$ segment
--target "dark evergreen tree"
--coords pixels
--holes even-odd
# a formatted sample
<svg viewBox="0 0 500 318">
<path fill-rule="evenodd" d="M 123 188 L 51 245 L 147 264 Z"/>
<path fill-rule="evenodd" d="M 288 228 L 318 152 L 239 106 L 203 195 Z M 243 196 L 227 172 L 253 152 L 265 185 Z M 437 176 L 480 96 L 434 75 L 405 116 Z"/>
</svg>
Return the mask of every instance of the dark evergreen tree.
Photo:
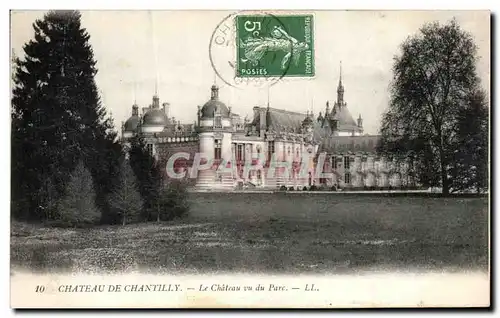
<svg viewBox="0 0 500 318">
<path fill-rule="evenodd" d="M 81 160 L 70 175 L 70 179 L 67 185 L 65 193 L 59 204 L 59 218 L 65 225 L 82 226 L 90 225 L 99 222 L 101 218 L 101 214 L 96 204 L 96 194 L 91 174 Z"/>
<path fill-rule="evenodd" d="M 109 198 L 109 202 L 112 212 L 120 217 L 123 225 L 140 220 L 143 204 L 142 198 L 138 190 L 138 183 L 135 174 L 132 170 L 128 160 L 123 160 L 122 162 L 117 185 Z"/>
<path fill-rule="evenodd" d="M 487 99 L 484 91 L 478 90 L 467 99 L 465 107 L 462 107 L 458 115 L 457 129 L 456 149 L 454 155 L 452 174 L 452 187 L 454 191 L 474 191 L 478 193 L 485 191 L 489 188 L 489 141 L 488 137 L 489 133 L 489 115 Z"/>
<path fill-rule="evenodd" d="M 81 25 L 81 14 L 76 11 L 51 11 L 33 24 L 35 38 L 23 46 L 24 59 L 15 58 L 15 67 L 12 106 L 12 203 L 14 216 L 26 219 L 30 218 L 41 219 L 46 217 L 44 203 L 46 195 L 44 188 L 47 180 L 51 180 L 52 192 L 59 198 L 64 191 L 68 177 L 80 158 L 84 160 L 95 178 L 98 204 L 106 209 L 105 198 L 111 189 L 112 181 L 110 177 L 117 171 L 118 159 L 121 153 L 121 148 L 113 131 L 112 123 L 100 101 L 94 78 L 97 72 L 88 33 Z"/>
</svg>

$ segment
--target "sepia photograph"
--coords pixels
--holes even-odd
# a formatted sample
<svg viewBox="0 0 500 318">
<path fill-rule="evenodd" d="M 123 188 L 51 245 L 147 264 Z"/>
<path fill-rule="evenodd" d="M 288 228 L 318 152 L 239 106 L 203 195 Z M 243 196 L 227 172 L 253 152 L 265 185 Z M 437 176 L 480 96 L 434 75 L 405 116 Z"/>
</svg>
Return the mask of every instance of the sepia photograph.
<svg viewBox="0 0 500 318">
<path fill-rule="evenodd" d="M 388 308 L 491 307 L 490 274 L 490 125 L 491 11 L 391 10 L 10 10 L 10 303 L 12 308 Z"/>
</svg>

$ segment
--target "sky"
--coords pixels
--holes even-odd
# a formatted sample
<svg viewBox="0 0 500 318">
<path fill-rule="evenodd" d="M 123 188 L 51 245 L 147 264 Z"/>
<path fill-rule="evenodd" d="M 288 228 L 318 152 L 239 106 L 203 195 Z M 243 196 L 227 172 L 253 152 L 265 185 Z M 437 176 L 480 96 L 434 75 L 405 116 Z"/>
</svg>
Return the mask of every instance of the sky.
<svg viewBox="0 0 500 318">
<path fill-rule="evenodd" d="M 98 73 L 96 80 L 105 107 L 111 112 L 118 130 L 122 124 L 131 114 L 131 108 L 135 99 L 141 108 L 148 106 L 157 87 L 160 102 L 170 102 L 170 116 L 184 123 L 193 123 L 196 119 L 197 106 L 202 106 L 210 97 L 210 88 L 214 81 L 220 86 L 220 99 L 236 113 L 251 118 L 253 106 L 265 106 L 269 97 L 271 107 L 301 112 L 314 111 L 315 116 L 320 111 L 324 112 L 326 100 L 335 100 L 341 61 L 342 65 L 342 79 L 345 89 L 344 98 L 353 117 L 357 118 L 360 113 L 363 118 L 365 134 L 378 134 L 382 114 L 387 109 L 389 97 L 388 90 L 392 75 L 393 57 L 400 53 L 400 44 L 409 36 L 416 34 L 424 23 L 435 21 L 445 23 L 455 17 L 463 29 L 473 35 L 478 51 L 479 58 L 477 68 L 483 88 L 490 89 L 490 13 L 486 11 L 314 11 L 314 24 L 315 78 L 283 78 L 268 89 L 251 85 L 229 86 L 215 76 L 214 66 L 227 81 L 227 62 L 232 61 L 235 50 L 231 41 L 226 42 L 226 46 L 217 46 L 211 40 L 219 25 L 225 25 L 224 19 L 233 11 L 82 11 L 82 26 L 87 29 L 97 62 Z M 11 16 L 11 46 L 16 55 L 23 57 L 22 46 L 35 35 L 31 24 L 38 18 L 43 18 L 44 11 L 12 11 Z"/>
</svg>

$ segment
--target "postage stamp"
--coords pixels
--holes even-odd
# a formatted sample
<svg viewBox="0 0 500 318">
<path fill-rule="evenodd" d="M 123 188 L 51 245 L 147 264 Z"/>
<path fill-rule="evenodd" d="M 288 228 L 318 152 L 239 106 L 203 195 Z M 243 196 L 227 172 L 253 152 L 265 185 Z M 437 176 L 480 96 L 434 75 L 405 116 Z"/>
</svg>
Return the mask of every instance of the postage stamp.
<svg viewBox="0 0 500 318">
<path fill-rule="evenodd" d="M 236 35 L 237 57 L 237 76 L 244 77 L 311 77 L 315 76 L 314 59 L 314 22 L 313 15 L 240 15 L 235 17 L 237 30 Z"/>
<path fill-rule="evenodd" d="M 237 32 L 236 17 L 239 15 L 264 15 L 276 19 L 267 12 L 259 11 L 250 11 L 244 10 L 231 13 L 218 22 L 212 32 L 209 47 L 209 59 L 214 73 L 218 82 L 235 89 L 247 91 L 257 90 L 270 87 L 282 81 L 285 69 L 279 76 L 271 77 L 241 77 L 237 75 Z"/>
</svg>

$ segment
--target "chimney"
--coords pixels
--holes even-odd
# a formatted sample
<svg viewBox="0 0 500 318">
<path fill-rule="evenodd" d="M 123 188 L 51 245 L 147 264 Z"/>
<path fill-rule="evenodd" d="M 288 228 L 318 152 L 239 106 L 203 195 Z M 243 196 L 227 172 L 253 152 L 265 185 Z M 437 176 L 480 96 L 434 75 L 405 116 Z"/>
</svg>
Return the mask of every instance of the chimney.
<svg viewBox="0 0 500 318">
<path fill-rule="evenodd" d="M 167 116 L 168 118 L 169 116 L 170 104 L 166 102 L 162 104 L 163 111 Z"/>
</svg>

